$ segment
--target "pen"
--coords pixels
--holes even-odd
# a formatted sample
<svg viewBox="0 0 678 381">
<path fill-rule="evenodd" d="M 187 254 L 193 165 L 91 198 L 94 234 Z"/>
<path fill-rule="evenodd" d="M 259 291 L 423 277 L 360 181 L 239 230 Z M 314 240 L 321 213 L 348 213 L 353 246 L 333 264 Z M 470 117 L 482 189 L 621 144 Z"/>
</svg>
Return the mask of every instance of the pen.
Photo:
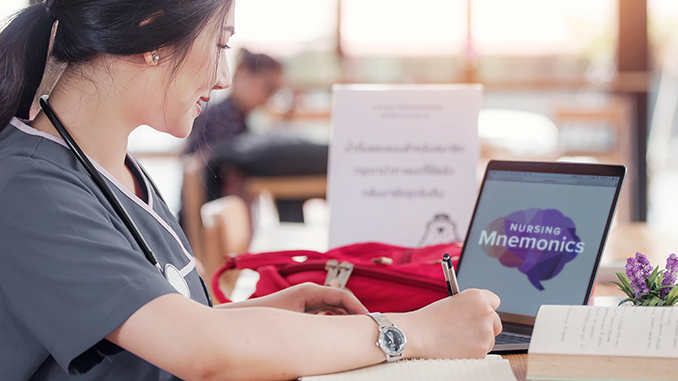
<svg viewBox="0 0 678 381">
<path fill-rule="evenodd" d="M 451 296 L 460 292 L 459 288 L 454 268 L 453 269 L 451 258 L 449 254 L 445 253 L 442 260 L 442 266 L 448 290 L 448 295 Z"/>
</svg>

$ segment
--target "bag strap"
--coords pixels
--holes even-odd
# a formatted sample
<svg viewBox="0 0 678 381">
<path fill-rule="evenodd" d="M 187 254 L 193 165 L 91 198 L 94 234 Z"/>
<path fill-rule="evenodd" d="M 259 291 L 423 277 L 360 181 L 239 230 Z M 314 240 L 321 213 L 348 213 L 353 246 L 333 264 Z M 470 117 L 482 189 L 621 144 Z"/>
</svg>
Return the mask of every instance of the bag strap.
<svg viewBox="0 0 678 381">
<path fill-rule="evenodd" d="M 237 255 L 230 255 L 225 257 L 225 264 L 220 267 L 213 275 L 211 281 L 213 297 L 220 303 L 227 303 L 231 302 L 223 293 L 219 286 L 219 279 L 224 272 L 235 269 L 250 269 L 255 270 L 263 266 L 282 266 L 296 262 L 295 257 L 311 259 L 323 259 L 327 257 L 320 252 L 305 250 L 295 250 L 291 251 L 286 251 L 263 253 L 259 254 L 245 253 Z"/>
<path fill-rule="evenodd" d="M 217 300 L 220 304 L 227 303 L 231 303 L 232 301 L 226 297 L 219 287 L 219 281 L 220 277 L 223 273 L 229 269 L 226 264 L 218 269 L 212 277 L 211 282 L 213 298 Z"/>
<path fill-rule="evenodd" d="M 247 268 L 252 270 L 264 265 L 277 267 L 289 264 L 300 263 L 308 260 L 349 259 L 352 261 L 367 262 L 372 258 L 382 256 L 382 254 L 392 254 L 396 252 L 401 252 L 412 249 L 387 244 L 372 242 L 363 243 L 348 245 L 336 248 L 323 253 L 309 250 L 291 250 L 279 251 L 255 254 L 250 253 L 246 253 L 238 255 L 231 255 L 226 257 L 226 265 L 228 269 L 242 269 Z"/>
<path fill-rule="evenodd" d="M 248 253 L 227 257 L 226 264 L 227 268 L 244 269 L 255 269 L 262 266 L 272 266 L 276 267 L 288 264 L 299 263 L 314 259 L 322 260 L 327 258 L 327 255 L 316 251 L 302 250 L 295 250 L 291 251 L 283 251 L 254 254 Z"/>
</svg>

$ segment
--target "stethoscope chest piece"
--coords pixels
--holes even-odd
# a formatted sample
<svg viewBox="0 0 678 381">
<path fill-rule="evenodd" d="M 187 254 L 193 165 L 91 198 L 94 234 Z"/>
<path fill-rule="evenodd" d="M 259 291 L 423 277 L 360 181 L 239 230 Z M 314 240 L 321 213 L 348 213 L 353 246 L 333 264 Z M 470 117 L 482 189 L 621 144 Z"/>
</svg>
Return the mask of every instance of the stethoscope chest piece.
<svg viewBox="0 0 678 381">
<path fill-rule="evenodd" d="M 168 282 L 180 293 L 185 297 L 190 298 L 190 290 L 186 281 L 177 268 L 171 264 L 167 263 L 164 268 L 164 275 Z"/>
</svg>

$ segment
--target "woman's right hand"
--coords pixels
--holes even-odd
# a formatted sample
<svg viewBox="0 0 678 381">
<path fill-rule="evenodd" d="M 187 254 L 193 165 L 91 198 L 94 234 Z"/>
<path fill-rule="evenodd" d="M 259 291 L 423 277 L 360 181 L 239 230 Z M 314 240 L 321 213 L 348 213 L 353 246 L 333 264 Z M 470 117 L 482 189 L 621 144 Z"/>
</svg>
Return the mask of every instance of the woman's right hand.
<svg viewBox="0 0 678 381">
<path fill-rule="evenodd" d="M 501 332 L 502 328 L 500 318 L 495 311 L 500 303 L 499 297 L 488 290 L 470 289 L 433 303 L 419 310 L 403 314 L 386 314 L 389 319 L 404 332 L 408 340 L 404 356 L 412 358 L 483 358 L 493 348 L 495 336 Z"/>
</svg>

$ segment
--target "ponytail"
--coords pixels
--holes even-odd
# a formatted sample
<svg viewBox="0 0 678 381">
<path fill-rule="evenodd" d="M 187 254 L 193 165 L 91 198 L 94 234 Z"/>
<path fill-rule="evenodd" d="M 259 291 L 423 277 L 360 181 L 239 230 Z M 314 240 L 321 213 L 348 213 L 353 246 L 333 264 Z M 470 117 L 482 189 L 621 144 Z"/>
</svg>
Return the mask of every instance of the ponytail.
<svg viewBox="0 0 678 381">
<path fill-rule="evenodd" d="M 31 106 L 44 74 L 47 58 L 52 27 L 56 19 L 48 7 L 42 4 L 38 4 L 29 7 L 18 13 L 0 34 L 0 98 L 0 130 L 4 128 L 14 116 L 21 118 L 28 119 Z"/>
</svg>

